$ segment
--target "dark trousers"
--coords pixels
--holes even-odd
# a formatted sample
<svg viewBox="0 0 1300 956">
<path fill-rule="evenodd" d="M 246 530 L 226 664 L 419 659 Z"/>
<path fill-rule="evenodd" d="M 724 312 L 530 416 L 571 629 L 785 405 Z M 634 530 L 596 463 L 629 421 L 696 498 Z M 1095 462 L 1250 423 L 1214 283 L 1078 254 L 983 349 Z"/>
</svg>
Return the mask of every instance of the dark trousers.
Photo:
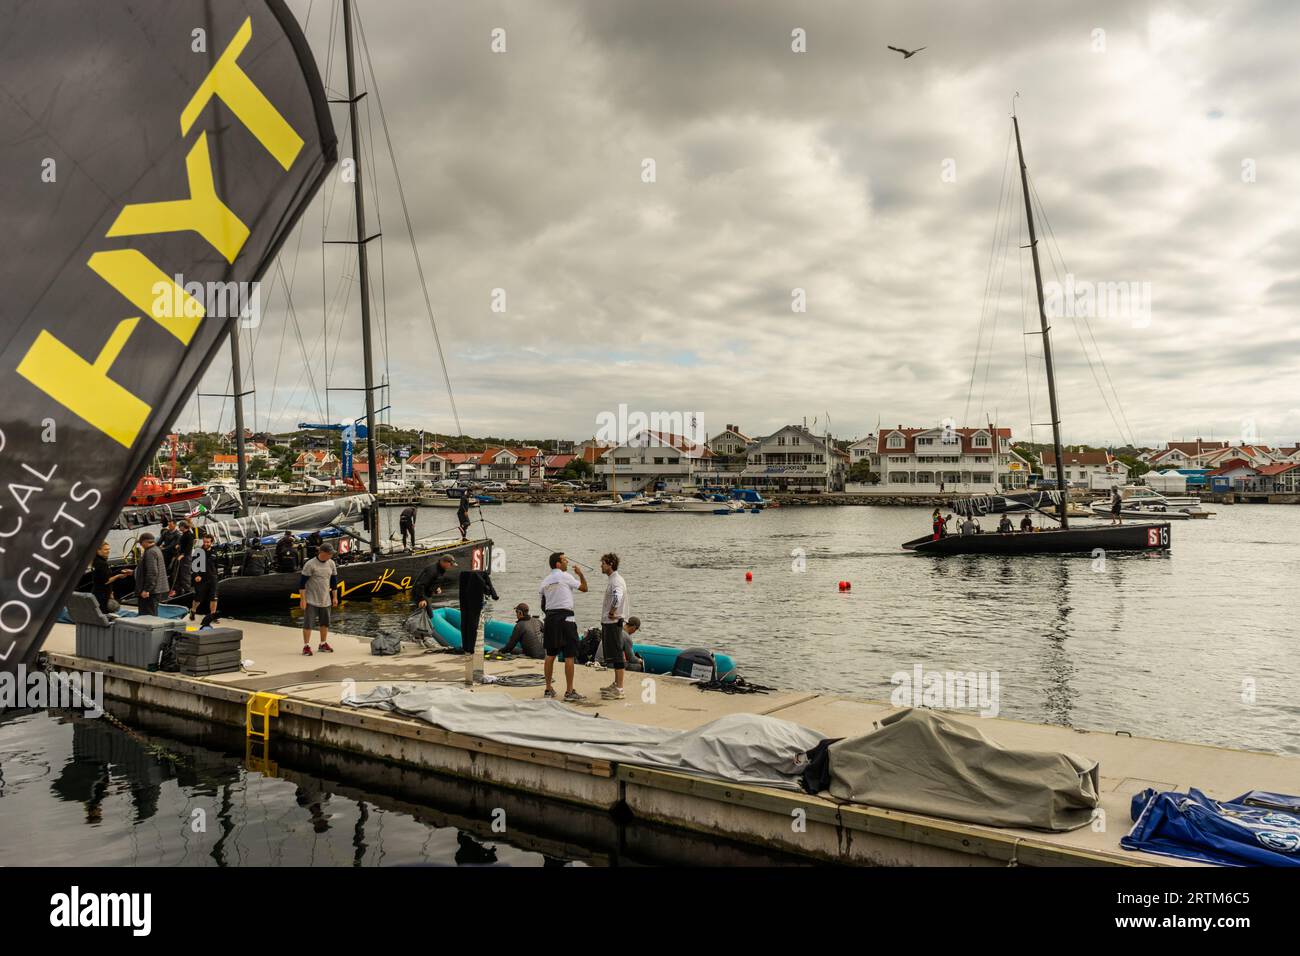
<svg viewBox="0 0 1300 956">
<path fill-rule="evenodd" d="M 414 525 L 410 523 L 401 523 L 400 528 L 403 546 L 407 546 L 408 533 L 410 541 L 409 546 L 413 548 L 415 546 L 416 538 Z"/>
<path fill-rule="evenodd" d="M 623 670 L 626 666 L 622 642 L 623 623 L 621 619 L 613 622 L 602 622 L 602 645 L 605 666 L 617 670 Z"/>
<path fill-rule="evenodd" d="M 155 592 L 151 592 L 149 598 L 137 597 L 137 603 L 138 613 L 142 616 L 156 616 L 158 612 L 158 599 Z"/>
<path fill-rule="evenodd" d="M 481 602 L 473 602 L 468 608 L 462 604 L 460 609 L 461 623 L 462 649 L 465 653 L 472 654 L 476 647 L 479 625 L 481 620 L 482 610 Z"/>
</svg>

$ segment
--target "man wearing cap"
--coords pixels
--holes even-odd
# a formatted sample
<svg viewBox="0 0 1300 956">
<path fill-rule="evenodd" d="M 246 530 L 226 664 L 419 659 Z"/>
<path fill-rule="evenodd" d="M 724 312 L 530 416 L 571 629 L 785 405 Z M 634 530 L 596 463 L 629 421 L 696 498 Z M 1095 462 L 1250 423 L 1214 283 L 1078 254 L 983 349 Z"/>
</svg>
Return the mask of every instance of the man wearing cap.
<svg viewBox="0 0 1300 956">
<path fill-rule="evenodd" d="M 515 608 L 517 620 L 509 640 L 501 650 L 501 654 L 511 654 L 517 646 L 525 656 L 534 659 L 543 659 L 545 655 L 541 621 L 531 616 L 529 606 L 525 603 L 520 603 Z"/>
<path fill-rule="evenodd" d="M 331 607 L 338 606 L 338 570 L 333 558 L 333 547 L 327 542 L 322 542 L 318 548 L 316 557 L 306 561 L 302 567 L 299 587 L 300 593 L 300 606 L 304 614 L 303 633 L 303 655 L 311 657 L 310 638 L 312 629 L 318 626 L 320 638 L 318 648 L 319 652 L 333 652 L 327 641 Z"/>
<path fill-rule="evenodd" d="M 168 591 L 168 580 L 165 562 L 161 550 L 156 546 L 154 533 L 144 532 L 137 538 L 142 550 L 138 560 L 135 575 L 138 611 L 140 615 L 157 616 L 159 594 L 166 595 Z"/>
<path fill-rule="evenodd" d="M 442 594 L 443 584 L 450 581 L 449 571 L 458 564 L 453 555 L 445 554 L 440 557 L 436 563 L 428 566 L 421 572 L 412 588 L 412 598 L 420 609 L 426 608 L 435 597 Z"/>
</svg>

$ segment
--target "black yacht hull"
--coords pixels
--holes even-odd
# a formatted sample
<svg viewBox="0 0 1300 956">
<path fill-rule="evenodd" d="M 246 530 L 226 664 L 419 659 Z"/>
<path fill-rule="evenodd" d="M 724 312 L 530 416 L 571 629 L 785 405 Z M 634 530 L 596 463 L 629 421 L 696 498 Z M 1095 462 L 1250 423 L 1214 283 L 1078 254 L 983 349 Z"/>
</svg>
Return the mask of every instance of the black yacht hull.
<svg viewBox="0 0 1300 956">
<path fill-rule="evenodd" d="M 452 555 L 458 562 L 444 591 L 455 593 L 458 572 L 464 570 L 491 570 L 492 539 L 476 539 L 420 549 L 412 552 L 382 555 L 373 561 L 362 555 L 351 561 L 338 563 L 342 601 L 356 601 L 407 596 L 419 573 L 446 554 Z M 218 608 L 223 615 L 236 616 L 246 612 L 285 610 L 298 606 L 300 572 L 273 572 L 257 575 L 223 573 L 218 584 Z M 120 600 L 133 600 L 133 584 L 128 577 L 116 588 Z M 164 603 L 187 604 L 188 593 L 179 593 Z M 221 570 L 226 556 L 221 554 L 217 560 Z M 230 554 L 232 564 L 240 560 L 239 554 Z M 88 581 L 78 589 L 89 590 Z"/>
<path fill-rule="evenodd" d="M 904 543 L 902 547 L 919 553 L 939 555 L 962 554 L 1021 555 L 1075 553 L 1091 553 L 1098 549 L 1108 552 L 1160 552 L 1170 549 L 1170 525 L 1166 523 L 1143 523 L 1069 528 L 1003 534 L 987 532 L 969 535 L 950 535 L 937 539 L 927 536 Z"/>
</svg>

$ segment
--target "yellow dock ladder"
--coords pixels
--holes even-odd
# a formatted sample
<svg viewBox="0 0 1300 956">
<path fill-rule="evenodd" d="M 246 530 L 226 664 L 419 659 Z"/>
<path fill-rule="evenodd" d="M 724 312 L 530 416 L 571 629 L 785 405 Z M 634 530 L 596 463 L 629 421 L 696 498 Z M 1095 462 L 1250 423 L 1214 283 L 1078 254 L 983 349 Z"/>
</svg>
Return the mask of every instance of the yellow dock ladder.
<svg viewBox="0 0 1300 956">
<path fill-rule="evenodd" d="M 266 692 L 254 692 L 247 701 L 246 716 L 246 738 L 259 740 L 264 744 L 269 743 L 271 728 L 271 718 L 279 716 L 279 702 L 287 696 Z M 260 730 L 256 724 L 256 718 L 261 718 Z"/>
</svg>

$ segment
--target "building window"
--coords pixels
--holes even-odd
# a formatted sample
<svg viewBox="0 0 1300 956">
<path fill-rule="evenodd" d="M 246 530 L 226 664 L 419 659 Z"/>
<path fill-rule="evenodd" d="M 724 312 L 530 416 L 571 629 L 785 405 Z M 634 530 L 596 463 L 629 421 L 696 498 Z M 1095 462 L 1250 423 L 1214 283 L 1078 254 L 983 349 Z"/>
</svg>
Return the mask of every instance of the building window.
<svg viewBox="0 0 1300 956">
<path fill-rule="evenodd" d="M 893 449 L 903 448 L 905 445 L 905 438 L 900 434 L 894 434 L 889 437 L 887 447 Z"/>
<path fill-rule="evenodd" d="M 976 435 L 973 443 L 975 447 L 985 448 L 989 447 L 990 443 L 989 436 L 985 435 Z"/>
<path fill-rule="evenodd" d="M 933 445 L 933 437 L 920 437 L 916 440 L 918 445 Z"/>
</svg>

